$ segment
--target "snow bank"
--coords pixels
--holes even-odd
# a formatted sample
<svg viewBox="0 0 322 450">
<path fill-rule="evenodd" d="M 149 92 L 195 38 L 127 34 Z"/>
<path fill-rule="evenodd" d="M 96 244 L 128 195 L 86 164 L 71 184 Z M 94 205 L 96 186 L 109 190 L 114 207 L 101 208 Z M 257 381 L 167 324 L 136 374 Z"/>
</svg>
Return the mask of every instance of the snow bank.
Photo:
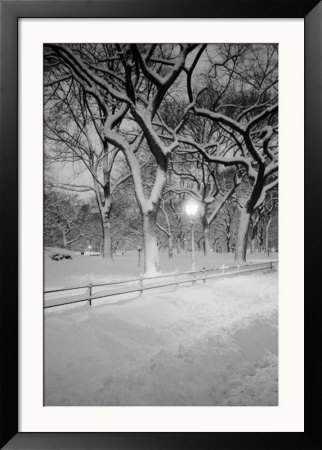
<svg viewBox="0 0 322 450">
<path fill-rule="evenodd" d="M 171 293 L 143 295 L 138 299 L 122 305 L 108 305 L 96 307 L 84 307 L 73 311 L 50 315 L 45 318 L 45 405 L 274 405 L 278 404 L 277 335 L 277 274 L 238 277 L 179 289 Z"/>
</svg>

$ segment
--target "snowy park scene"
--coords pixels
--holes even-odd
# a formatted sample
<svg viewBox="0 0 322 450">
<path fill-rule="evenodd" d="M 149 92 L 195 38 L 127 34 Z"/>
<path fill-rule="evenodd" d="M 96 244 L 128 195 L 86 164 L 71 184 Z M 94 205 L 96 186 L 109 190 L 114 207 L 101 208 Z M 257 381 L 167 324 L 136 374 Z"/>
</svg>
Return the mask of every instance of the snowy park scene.
<svg viewBox="0 0 322 450">
<path fill-rule="evenodd" d="M 185 44 L 50 43 L 44 45 L 44 209 L 43 213 L 44 271 L 44 406 L 278 406 L 278 44 Z"/>
</svg>

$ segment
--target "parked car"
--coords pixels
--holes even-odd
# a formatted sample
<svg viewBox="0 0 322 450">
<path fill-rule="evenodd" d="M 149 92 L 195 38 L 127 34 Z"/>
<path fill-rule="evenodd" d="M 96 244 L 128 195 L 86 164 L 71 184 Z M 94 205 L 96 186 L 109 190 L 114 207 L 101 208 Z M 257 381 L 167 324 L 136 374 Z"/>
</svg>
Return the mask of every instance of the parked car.
<svg viewBox="0 0 322 450">
<path fill-rule="evenodd" d="M 65 259 L 72 259 L 72 256 L 68 254 L 62 254 L 56 253 L 52 255 L 51 254 L 51 259 L 55 261 L 59 261 Z"/>
</svg>

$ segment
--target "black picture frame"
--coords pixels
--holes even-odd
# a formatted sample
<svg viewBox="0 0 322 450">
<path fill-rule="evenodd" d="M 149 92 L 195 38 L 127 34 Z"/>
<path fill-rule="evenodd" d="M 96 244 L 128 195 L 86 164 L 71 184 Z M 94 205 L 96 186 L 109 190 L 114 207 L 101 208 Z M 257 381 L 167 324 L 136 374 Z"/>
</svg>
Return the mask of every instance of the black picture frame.
<svg viewBox="0 0 322 450">
<path fill-rule="evenodd" d="M 319 290 L 322 218 L 322 190 L 321 186 L 322 160 L 322 1 L 312 0 L 199 0 L 195 2 L 178 0 L 100 0 L 86 1 L 82 0 L 56 1 L 1 0 L 1 122 L 0 167 L 1 207 L 0 212 L 1 306 L 0 318 L 1 322 L 0 335 L 1 356 L 0 363 L 1 384 L 0 447 L 8 449 L 137 449 L 146 448 L 153 449 L 206 448 L 229 449 L 322 449 L 321 427 L 322 421 L 322 366 L 320 353 L 321 303 L 321 294 Z M 305 431 L 300 433 L 18 433 L 18 278 L 19 266 L 18 241 L 18 33 L 18 18 L 30 18 L 86 18 L 103 17 L 176 18 L 305 18 L 305 251 Z"/>
</svg>

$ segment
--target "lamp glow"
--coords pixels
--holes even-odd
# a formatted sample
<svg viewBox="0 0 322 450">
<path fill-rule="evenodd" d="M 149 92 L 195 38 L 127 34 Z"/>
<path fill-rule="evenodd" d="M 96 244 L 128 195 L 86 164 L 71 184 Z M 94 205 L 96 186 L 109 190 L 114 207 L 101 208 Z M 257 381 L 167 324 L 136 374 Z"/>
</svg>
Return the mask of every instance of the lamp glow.
<svg viewBox="0 0 322 450">
<path fill-rule="evenodd" d="M 188 216 L 193 217 L 197 215 L 200 205 L 198 201 L 192 198 L 191 198 L 186 202 L 185 207 L 185 211 Z"/>
</svg>

